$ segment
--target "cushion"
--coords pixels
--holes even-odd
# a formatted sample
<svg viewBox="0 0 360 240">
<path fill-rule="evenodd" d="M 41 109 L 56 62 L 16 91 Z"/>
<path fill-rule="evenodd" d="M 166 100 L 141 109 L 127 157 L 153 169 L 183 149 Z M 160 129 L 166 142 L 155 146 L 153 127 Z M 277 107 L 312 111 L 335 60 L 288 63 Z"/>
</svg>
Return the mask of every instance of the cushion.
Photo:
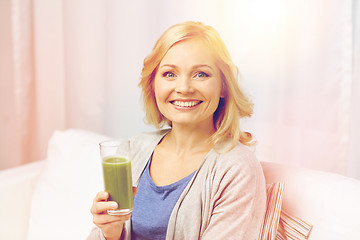
<svg viewBox="0 0 360 240">
<path fill-rule="evenodd" d="M 312 225 L 300 219 L 293 216 L 292 216 L 283 210 L 282 210 L 280 215 L 279 224 L 276 237 L 276 240 L 305 240 L 309 238 L 311 230 L 312 230 Z"/>
<path fill-rule="evenodd" d="M 282 210 L 282 204 L 284 187 L 284 183 L 278 182 L 267 184 L 267 204 L 265 216 L 264 220 L 259 236 L 258 240 L 304 240 L 308 239 L 310 232 L 312 228 L 312 225 L 298 218 L 294 217 Z"/>
<path fill-rule="evenodd" d="M 35 189 L 31 206 L 30 212 L 29 232 L 27 240 L 40 240 L 57 239 L 62 240 L 81 239 L 85 239 L 89 233 L 93 225 L 90 210 L 92 204 L 92 200 L 98 192 L 103 189 L 102 171 L 98 143 L 108 138 L 108 137 L 82 130 L 75 130 L 71 129 L 66 131 L 56 131 L 52 136 L 49 142 L 46 164 Z"/>
<path fill-rule="evenodd" d="M 273 240 L 275 239 L 279 223 L 280 215 L 281 211 L 282 201 L 283 183 L 277 182 L 275 183 L 267 184 L 267 192 L 266 211 L 264 220 L 261 231 L 259 236 L 259 240 Z"/>
</svg>

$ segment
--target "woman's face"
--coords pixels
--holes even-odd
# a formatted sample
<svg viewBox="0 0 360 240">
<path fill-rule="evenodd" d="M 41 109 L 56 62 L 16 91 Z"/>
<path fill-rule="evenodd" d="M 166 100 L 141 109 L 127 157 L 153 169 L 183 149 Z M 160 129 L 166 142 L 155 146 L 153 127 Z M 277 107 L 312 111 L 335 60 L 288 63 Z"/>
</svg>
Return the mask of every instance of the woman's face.
<svg viewBox="0 0 360 240">
<path fill-rule="evenodd" d="M 211 51 L 205 43 L 199 39 L 191 39 L 175 44 L 167 53 L 160 63 L 154 82 L 154 88 L 157 105 L 160 111 L 167 119 L 171 121 L 173 126 L 176 124 L 186 125 L 190 125 L 213 128 L 213 115 L 218 106 L 222 87 L 220 75 Z"/>
</svg>

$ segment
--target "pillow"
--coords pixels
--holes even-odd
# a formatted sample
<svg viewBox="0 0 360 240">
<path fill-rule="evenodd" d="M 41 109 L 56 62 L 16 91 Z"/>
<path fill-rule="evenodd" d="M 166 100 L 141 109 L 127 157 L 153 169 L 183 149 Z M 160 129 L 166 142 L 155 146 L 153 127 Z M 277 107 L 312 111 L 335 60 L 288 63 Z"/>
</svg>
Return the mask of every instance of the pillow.
<svg viewBox="0 0 360 240">
<path fill-rule="evenodd" d="M 260 232 L 259 239 L 260 240 L 275 240 L 279 223 L 281 211 L 283 191 L 284 185 L 285 184 L 278 182 L 275 183 L 267 184 L 267 192 L 266 211 L 263 224 Z"/>
<path fill-rule="evenodd" d="M 300 219 L 293 216 L 292 216 L 283 210 L 281 210 L 279 225 L 276 237 L 277 240 L 304 240 L 308 239 L 312 228 L 312 225 Z"/>
<path fill-rule="evenodd" d="M 274 182 L 276 183 L 267 184 L 267 203 L 265 216 L 264 220 L 259 236 L 259 240 L 304 240 L 308 239 L 310 232 L 312 228 L 312 225 L 298 218 L 294 217 L 282 210 L 282 202 L 284 187 L 284 183 L 278 182 Z"/>
<path fill-rule="evenodd" d="M 46 240 L 50 239 L 55 240 L 85 239 L 89 233 L 93 225 L 90 210 L 93 199 L 98 191 L 103 190 L 103 183 L 101 163 L 99 152 L 98 143 L 109 138 L 105 136 L 82 130 L 71 129 L 66 131 L 56 131 L 52 136 L 49 142 L 46 163 L 44 169 L 39 178 L 36 188 L 35 188 L 30 211 L 29 233 L 27 240 Z"/>
</svg>

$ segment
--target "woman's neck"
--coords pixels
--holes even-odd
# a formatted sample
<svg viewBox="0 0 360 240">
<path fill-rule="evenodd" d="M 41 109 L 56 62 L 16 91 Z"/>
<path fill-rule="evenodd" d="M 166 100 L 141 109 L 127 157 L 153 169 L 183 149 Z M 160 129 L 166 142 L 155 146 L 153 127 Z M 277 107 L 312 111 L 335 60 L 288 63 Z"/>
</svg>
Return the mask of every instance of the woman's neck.
<svg viewBox="0 0 360 240">
<path fill-rule="evenodd" d="M 173 125 L 171 131 L 167 134 L 166 139 L 166 145 L 178 154 L 181 155 L 185 153 L 193 153 L 202 152 L 206 151 L 206 152 L 210 151 L 213 147 L 212 143 L 209 140 L 211 136 L 216 130 L 213 128 L 197 126 L 192 127 L 180 125 Z"/>
</svg>

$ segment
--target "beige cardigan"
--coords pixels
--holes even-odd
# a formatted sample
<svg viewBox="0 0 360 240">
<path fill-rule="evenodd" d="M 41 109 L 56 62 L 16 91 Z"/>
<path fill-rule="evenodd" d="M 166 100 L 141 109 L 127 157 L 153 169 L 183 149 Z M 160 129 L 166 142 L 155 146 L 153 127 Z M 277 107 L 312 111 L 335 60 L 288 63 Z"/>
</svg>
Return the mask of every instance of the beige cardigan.
<svg viewBox="0 0 360 240">
<path fill-rule="evenodd" d="M 209 239 L 213 240 L 217 239 L 226 240 L 230 239 L 243 240 L 257 240 L 263 220 L 266 208 L 266 191 L 265 182 L 262 169 L 260 164 L 256 159 L 252 151 L 238 142 L 237 146 L 230 151 L 225 153 L 219 154 L 215 150 L 211 150 L 206 156 L 190 182 L 184 190 L 174 208 L 170 217 L 167 231 L 166 240 L 174 239 L 179 240 Z M 131 139 L 133 184 L 137 185 L 145 166 L 156 146 L 169 130 L 161 130 L 163 131 L 141 134 Z M 87 240 L 105 239 L 99 229 L 94 227 Z M 131 240 L 131 230 L 130 221 L 126 221 L 123 236 L 126 240 Z"/>
</svg>

